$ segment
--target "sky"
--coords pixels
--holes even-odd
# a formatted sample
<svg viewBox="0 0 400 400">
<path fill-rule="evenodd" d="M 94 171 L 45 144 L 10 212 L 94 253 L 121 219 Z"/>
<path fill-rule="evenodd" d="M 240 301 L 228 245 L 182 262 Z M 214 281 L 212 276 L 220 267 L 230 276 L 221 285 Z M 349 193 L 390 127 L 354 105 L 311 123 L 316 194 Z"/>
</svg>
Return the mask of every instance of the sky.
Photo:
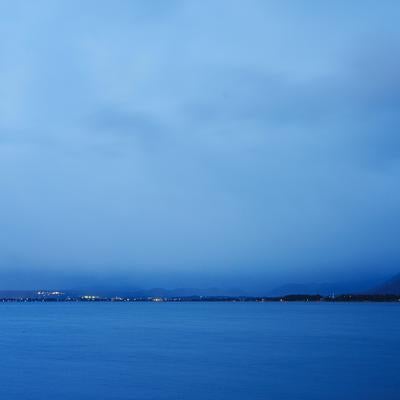
<svg viewBox="0 0 400 400">
<path fill-rule="evenodd" d="M 152 0 L 60 0 L 0 1 L 0 288 L 72 287 L 90 283 L 151 287 L 271 287 L 281 283 L 362 279 L 388 276 L 400 271 L 400 23 L 400 2 L 394 1 L 220 0 Z"/>
</svg>

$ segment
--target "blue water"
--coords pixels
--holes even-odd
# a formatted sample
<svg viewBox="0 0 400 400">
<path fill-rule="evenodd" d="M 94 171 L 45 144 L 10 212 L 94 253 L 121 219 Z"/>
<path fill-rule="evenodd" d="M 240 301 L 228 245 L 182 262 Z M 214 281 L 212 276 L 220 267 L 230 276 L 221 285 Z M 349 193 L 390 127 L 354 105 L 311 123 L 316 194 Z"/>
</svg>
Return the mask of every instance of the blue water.
<svg viewBox="0 0 400 400">
<path fill-rule="evenodd" d="M 78 303 L 40 304 L 0 304 L 0 399 L 14 400 L 59 399 L 107 399 L 232 400 L 238 399 L 305 400 L 359 400 L 400 400 L 400 304 L 236 303 L 130 303 Z"/>
</svg>

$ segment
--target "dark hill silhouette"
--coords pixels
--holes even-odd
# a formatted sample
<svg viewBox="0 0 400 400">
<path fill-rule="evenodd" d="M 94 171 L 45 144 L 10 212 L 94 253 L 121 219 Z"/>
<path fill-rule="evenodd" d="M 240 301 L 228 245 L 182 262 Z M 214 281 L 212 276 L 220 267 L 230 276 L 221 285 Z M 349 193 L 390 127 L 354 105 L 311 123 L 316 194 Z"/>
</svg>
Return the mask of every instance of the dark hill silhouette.
<svg viewBox="0 0 400 400">
<path fill-rule="evenodd" d="M 379 286 L 378 286 L 371 290 L 372 293 L 377 294 L 400 294 L 400 274 L 398 274 L 393 277 Z"/>
</svg>

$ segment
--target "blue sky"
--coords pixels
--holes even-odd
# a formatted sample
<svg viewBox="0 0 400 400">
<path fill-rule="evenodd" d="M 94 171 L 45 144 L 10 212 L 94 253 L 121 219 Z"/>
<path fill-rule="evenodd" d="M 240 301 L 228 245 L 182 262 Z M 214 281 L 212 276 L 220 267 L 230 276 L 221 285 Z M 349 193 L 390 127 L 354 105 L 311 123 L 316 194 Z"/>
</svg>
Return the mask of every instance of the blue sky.
<svg viewBox="0 0 400 400">
<path fill-rule="evenodd" d="M 53 285 L 71 285 L 88 281 L 123 281 L 134 286 L 236 286 L 273 285 L 280 282 L 337 280 L 389 275 L 399 270 L 400 192 L 400 74 L 400 4 L 396 1 L 122 1 L 39 1 L 0 1 L 0 276 L 2 288 Z"/>
</svg>

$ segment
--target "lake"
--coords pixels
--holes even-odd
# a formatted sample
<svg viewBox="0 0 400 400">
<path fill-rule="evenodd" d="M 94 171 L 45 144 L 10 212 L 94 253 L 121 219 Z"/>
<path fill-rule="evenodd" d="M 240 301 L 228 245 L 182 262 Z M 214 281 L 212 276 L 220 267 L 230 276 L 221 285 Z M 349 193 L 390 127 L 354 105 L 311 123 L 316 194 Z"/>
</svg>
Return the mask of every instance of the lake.
<svg viewBox="0 0 400 400">
<path fill-rule="evenodd" d="M 274 400 L 379 400 L 398 400 L 400 396 L 399 364 L 400 360 L 400 304 L 351 303 L 138 303 L 0 303 L 0 398 L 5 400 L 74 399 L 102 399 L 106 400 L 133 399 L 198 400 L 202 399 L 235 400 L 269 399 Z"/>
</svg>

